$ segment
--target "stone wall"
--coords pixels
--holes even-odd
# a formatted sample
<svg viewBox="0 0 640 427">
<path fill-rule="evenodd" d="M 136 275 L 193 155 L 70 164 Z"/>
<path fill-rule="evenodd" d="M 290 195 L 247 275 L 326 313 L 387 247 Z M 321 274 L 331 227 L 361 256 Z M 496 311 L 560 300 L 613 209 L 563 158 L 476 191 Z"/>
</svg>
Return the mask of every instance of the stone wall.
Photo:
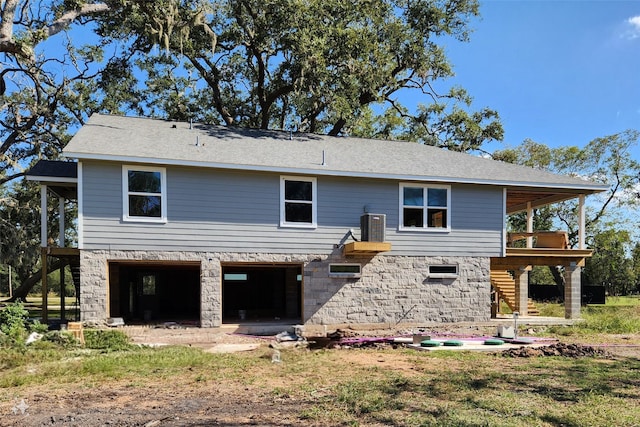
<svg viewBox="0 0 640 427">
<path fill-rule="evenodd" d="M 378 256 L 371 258 L 350 258 L 345 261 L 362 264 L 362 277 L 358 279 L 328 278 L 328 267 L 331 262 L 346 262 L 338 258 L 310 262 L 305 266 L 304 289 L 305 303 L 304 307 L 305 323 L 310 324 L 360 323 L 377 324 L 461 322 L 466 321 L 487 321 L 490 317 L 490 258 L 467 257 L 463 258 L 387 256 Z M 429 265 L 446 265 L 457 264 L 459 268 L 458 278 L 429 278 Z"/>
<path fill-rule="evenodd" d="M 81 320 L 103 320 L 108 317 L 108 261 L 165 261 L 169 262 L 198 261 L 201 266 L 201 327 L 216 327 L 222 324 L 222 301 L 221 297 L 222 263 L 295 263 L 303 265 L 303 321 L 307 325 L 365 324 L 433 323 L 489 320 L 490 314 L 490 300 L 489 257 L 417 257 L 380 255 L 373 257 L 344 257 L 337 251 L 329 256 L 246 253 L 231 253 L 82 250 L 81 255 Z M 329 263 L 361 263 L 362 275 L 359 279 L 329 278 Z M 429 265 L 457 264 L 459 272 L 456 278 L 429 278 Z"/>
</svg>

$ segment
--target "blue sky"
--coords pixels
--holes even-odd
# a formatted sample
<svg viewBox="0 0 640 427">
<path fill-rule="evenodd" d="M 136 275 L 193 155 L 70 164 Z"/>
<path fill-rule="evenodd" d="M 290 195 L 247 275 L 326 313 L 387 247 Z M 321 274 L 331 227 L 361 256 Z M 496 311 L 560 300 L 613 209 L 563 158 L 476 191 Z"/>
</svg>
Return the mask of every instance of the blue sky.
<svg viewBox="0 0 640 427">
<path fill-rule="evenodd" d="M 483 146 L 488 151 L 518 145 L 526 138 L 555 147 L 569 145 L 583 146 L 595 138 L 609 135 L 628 129 L 640 129 L 640 0 L 480 0 L 480 18 L 472 21 L 469 26 L 474 30 L 468 44 L 449 39 L 437 40 L 443 44 L 457 76 L 444 82 L 466 88 L 474 100 L 472 110 L 489 107 L 499 112 L 505 131 L 504 142 Z M 421 102 L 430 103 L 432 98 L 421 99 L 411 95 L 405 101 L 408 106 Z M 640 147 L 636 155 L 640 160 Z"/>
<path fill-rule="evenodd" d="M 481 19 L 472 21 L 473 32 L 469 43 L 447 42 L 447 53 L 457 74 L 452 83 L 466 88 L 474 99 L 473 108 L 478 109 L 487 106 L 499 111 L 505 130 L 504 142 L 484 147 L 489 151 L 519 144 L 526 138 L 552 146 L 574 145 L 583 146 L 595 138 L 609 135 L 631 128 L 640 130 L 640 1 L 515 1 L 481 0 Z"/>
</svg>

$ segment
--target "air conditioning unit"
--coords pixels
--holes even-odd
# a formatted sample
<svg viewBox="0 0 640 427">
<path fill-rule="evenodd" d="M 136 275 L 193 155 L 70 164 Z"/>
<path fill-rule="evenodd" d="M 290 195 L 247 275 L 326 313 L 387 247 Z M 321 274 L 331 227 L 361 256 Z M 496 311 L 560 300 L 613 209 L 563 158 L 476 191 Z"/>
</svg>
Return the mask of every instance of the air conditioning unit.
<svg viewBox="0 0 640 427">
<path fill-rule="evenodd" d="M 360 220 L 361 226 L 361 241 L 380 242 L 385 242 L 386 215 L 382 214 L 374 214 L 368 213 L 362 215 Z"/>
</svg>

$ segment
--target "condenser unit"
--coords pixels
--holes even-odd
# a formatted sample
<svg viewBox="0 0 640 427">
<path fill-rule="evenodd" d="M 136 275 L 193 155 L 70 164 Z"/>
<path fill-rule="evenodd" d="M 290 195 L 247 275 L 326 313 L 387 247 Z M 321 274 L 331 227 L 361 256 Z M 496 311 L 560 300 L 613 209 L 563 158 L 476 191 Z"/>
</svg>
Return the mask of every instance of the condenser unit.
<svg viewBox="0 0 640 427">
<path fill-rule="evenodd" d="M 386 216 L 383 214 L 374 214 L 368 213 L 361 216 L 361 241 L 380 242 L 384 242 L 385 238 Z"/>
</svg>

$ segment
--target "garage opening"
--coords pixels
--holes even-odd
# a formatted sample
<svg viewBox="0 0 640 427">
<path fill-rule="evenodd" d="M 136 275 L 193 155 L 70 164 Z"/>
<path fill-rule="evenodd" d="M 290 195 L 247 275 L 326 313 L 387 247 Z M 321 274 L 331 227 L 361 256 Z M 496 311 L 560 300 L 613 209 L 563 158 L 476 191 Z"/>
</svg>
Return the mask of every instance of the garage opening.
<svg viewBox="0 0 640 427">
<path fill-rule="evenodd" d="M 285 322 L 301 322 L 302 264 L 268 265 L 244 264 L 222 265 L 223 280 L 222 281 L 223 323 L 258 322 L 278 321 Z"/>
<path fill-rule="evenodd" d="M 200 262 L 180 263 L 149 263 L 109 262 L 109 299 L 110 317 L 122 317 L 128 323 L 147 322 L 165 322 L 169 321 L 199 323 L 200 319 Z"/>
</svg>

